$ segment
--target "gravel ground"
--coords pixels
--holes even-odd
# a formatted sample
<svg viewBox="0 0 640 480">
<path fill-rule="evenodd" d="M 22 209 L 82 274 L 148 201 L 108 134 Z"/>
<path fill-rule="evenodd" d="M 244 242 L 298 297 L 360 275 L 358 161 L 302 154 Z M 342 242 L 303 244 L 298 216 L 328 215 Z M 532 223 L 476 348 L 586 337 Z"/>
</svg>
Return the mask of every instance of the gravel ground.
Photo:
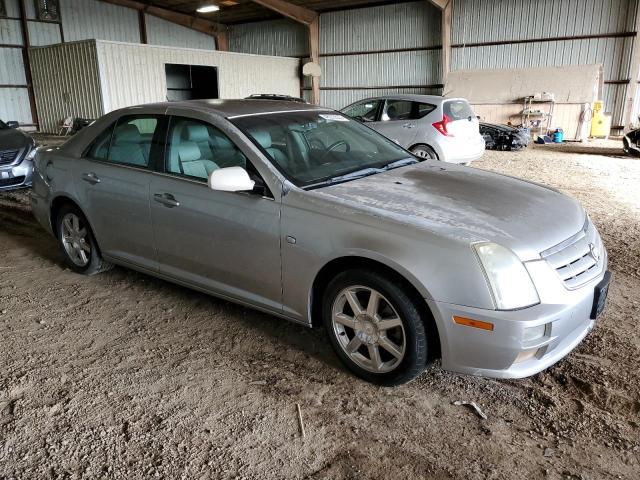
<svg viewBox="0 0 640 480">
<path fill-rule="evenodd" d="M 395 479 L 640 478 L 640 361 L 638 321 L 640 306 L 640 161 L 619 156 L 620 143 L 600 142 L 584 146 L 536 147 L 519 153 L 490 152 L 474 166 L 549 184 L 581 200 L 599 228 L 609 250 L 614 279 L 607 308 L 596 329 L 571 355 L 549 370 L 525 380 L 501 381 L 456 375 L 433 368 L 408 385 L 390 390 L 366 384 L 349 375 L 337 362 L 322 331 L 313 331 L 122 268 L 87 279 L 66 270 L 55 244 L 32 219 L 25 192 L 0 195 L 0 478 L 172 478 Z M 489 417 L 484 421 L 468 408 L 452 405 L 456 400 L 476 401 Z M 301 406 L 307 437 L 299 433 L 296 404 Z"/>
</svg>

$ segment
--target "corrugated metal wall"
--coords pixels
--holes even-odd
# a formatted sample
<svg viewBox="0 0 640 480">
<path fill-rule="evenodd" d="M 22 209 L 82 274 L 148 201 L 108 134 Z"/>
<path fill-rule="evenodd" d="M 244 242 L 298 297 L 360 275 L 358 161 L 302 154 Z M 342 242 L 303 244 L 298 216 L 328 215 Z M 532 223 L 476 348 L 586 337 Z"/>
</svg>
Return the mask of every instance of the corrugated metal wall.
<svg viewBox="0 0 640 480">
<path fill-rule="evenodd" d="M 544 66 L 558 66 L 599 63 L 604 65 L 606 81 L 616 82 L 629 80 L 630 57 L 634 36 L 637 0 L 538 0 L 534 2 L 527 0 L 456 0 L 454 4 L 452 69 L 510 68 Z M 606 110 L 612 112 L 614 125 L 621 125 L 625 93 L 628 85 L 611 83 L 605 85 Z M 556 38 L 565 38 L 560 40 L 519 43 L 513 42 Z M 596 38 L 566 39 L 575 36 L 589 37 L 604 36 Z M 478 45 L 491 42 L 500 44 Z"/>
<path fill-rule="evenodd" d="M 157 45 L 212 50 L 216 49 L 215 41 L 214 37 L 193 30 L 147 14 L 145 14 L 145 18 L 147 34 L 147 40 L 150 45 Z"/>
<path fill-rule="evenodd" d="M 0 48 L 0 119 L 5 120 L 18 121 L 22 124 L 29 124 L 33 123 L 29 106 L 27 89 L 13 87 L 19 85 L 26 85 L 25 75 L 22 56 L 22 41 L 21 24 L 19 20 L 0 18 L 0 44 L 13 46 Z M 19 17 L 19 12 L 17 0 L 6 0 L 7 16 L 13 18 Z"/>
<path fill-rule="evenodd" d="M 97 118 L 103 114 L 96 48 L 95 41 L 84 41 L 30 49 L 29 54 L 37 109 L 39 117 L 41 131 L 50 133 L 56 132 L 58 123 L 68 116 L 87 118 Z"/>
<path fill-rule="evenodd" d="M 309 55 L 309 46 L 307 28 L 303 25 L 287 19 L 234 25 L 230 27 L 229 34 L 230 51 L 265 55 L 299 57 L 305 57 Z"/>
<path fill-rule="evenodd" d="M 218 66 L 219 98 L 242 98 L 254 93 L 266 91 L 280 94 L 295 95 L 300 91 L 299 60 L 291 58 L 272 57 L 211 51 L 150 46 L 97 41 L 98 57 L 105 112 L 131 105 L 162 101 L 166 101 L 166 84 L 165 63 Z"/>
<path fill-rule="evenodd" d="M 338 109 L 360 99 L 375 95 L 397 93 L 436 93 L 441 90 L 436 86 L 441 83 L 440 12 L 426 1 L 421 1 L 325 13 L 320 16 L 320 38 L 321 63 L 323 74 L 321 78 L 321 104 Z"/>
<path fill-rule="evenodd" d="M 140 42 L 139 20 L 137 11 L 94 0 L 60 0 L 60 8 L 65 40 L 69 42 L 88 39 L 98 39 L 128 42 Z"/>
</svg>

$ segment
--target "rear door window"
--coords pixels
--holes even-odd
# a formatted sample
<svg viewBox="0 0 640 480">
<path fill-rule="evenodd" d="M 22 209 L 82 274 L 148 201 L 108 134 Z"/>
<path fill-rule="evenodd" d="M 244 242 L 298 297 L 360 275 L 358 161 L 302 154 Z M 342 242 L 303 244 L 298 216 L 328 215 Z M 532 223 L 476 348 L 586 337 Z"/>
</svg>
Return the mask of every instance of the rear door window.
<svg viewBox="0 0 640 480">
<path fill-rule="evenodd" d="M 108 156 L 108 160 L 114 163 L 142 167 L 148 167 L 149 165 L 155 134 L 159 122 L 159 118 L 155 116 L 137 116 L 133 117 L 122 117 L 118 122 L 113 133 Z"/>
<path fill-rule="evenodd" d="M 422 103 L 417 103 L 416 101 L 416 119 L 420 119 L 423 118 L 432 112 L 437 108 L 436 106 L 432 104 Z"/>
<path fill-rule="evenodd" d="M 113 130 L 113 125 L 111 125 L 96 138 L 86 154 L 87 157 L 92 159 L 106 161 L 108 158 L 109 149 Z"/>
<path fill-rule="evenodd" d="M 399 121 L 411 119 L 414 106 L 414 102 L 403 100 L 387 100 L 384 109 L 382 116 L 382 121 Z"/>
<path fill-rule="evenodd" d="M 452 121 L 473 119 L 475 115 L 471 107 L 467 101 L 463 100 L 452 100 L 444 103 L 443 108 L 445 113 Z"/>
</svg>

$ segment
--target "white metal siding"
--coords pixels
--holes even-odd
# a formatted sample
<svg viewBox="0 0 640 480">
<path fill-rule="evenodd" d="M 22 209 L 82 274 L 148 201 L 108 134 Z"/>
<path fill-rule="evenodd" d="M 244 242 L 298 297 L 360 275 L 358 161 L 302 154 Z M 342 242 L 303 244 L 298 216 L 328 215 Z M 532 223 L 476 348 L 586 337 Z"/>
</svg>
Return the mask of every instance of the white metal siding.
<svg viewBox="0 0 640 480">
<path fill-rule="evenodd" d="M 29 21 L 28 23 L 29 39 L 30 46 L 42 46 L 61 43 L 60 27 L 59 24 Z"/>
<path fill-rule="evenodd" d="M 18 3 L 19 0 L 7 0 L 5 1 L 7 12 L 7 16 L 10 17 L 19 17 L 20 15 Z"/>
<path fill-rule="evenodd" d="M 54 133 L 59 122 L 68 116 L 87 118 L 97 118 L 103 114 L 101 95 L 98 73 L 96 49 L 94 40 L 85 42 L 67 43 L 48 47 L 32 48 L 29 52 L 36 105 L 40 123 L 40 131 Z"/>
<path fill-rule="evenodd" d="M 279 56 L 301 57 L 309 55 L 309 45 L 308 30 L 306 26 L 288 19 L 277 20 L 242 24 L 230 26 L 229 34 L 230 50 L 235 52 Z"/>
<path fill-rule="evenodd" d="M 215 50 L 215 41 L 214 37 L 196 31 L 151 15 L 146 14 L 145 18 L 147 33 L 147 40 L 150 45 L 157 45 L 178 47 L 204 49 L 205 50 Z"/>
<path fill-rule="evenodd" d="M 18 45 L 22 45 L 21 26 L 21 22 L 18 20 L 0 19 L 0 44 Z"/>
<path fill-rule="evenodd" d="M 0 85 L 26 85 L 25 73 L 23 65 L 23 56 L 21 48 L 5 48 L 0 50 L 0 57 L 3 61 L 0 61 Z M 0 109 L 2 108 L 0 103 Z"/>
<path fill-rule="evenodd" d="M 60 5 L 61 15 L 65 39 L 68 42 L 89 39 L 98 39 L 128 42 L 140 42 L 140 37 L 138 12 L 135 10 L 109 4 L 95 0 L 61 0 Z"/>
<path fill-rule="evenodd" d="M 265 92 L 292 95 L 298 95 L 300 90 L 299 69 L 299 60 L 290 58 L 272 57 L 211 51 L 128 44 L 113 42 L 97 42 L 101 84 L 103 89 L 104 106 L 105 112 L 132 105 L 162 101 L 166 101 L 166 86 L 165 63 L 218 66 L 219 93 L 220 98 L 242 98 L 251 94 Z"/>
<path fill-rule="evenodd" d="M 27 88 L 21 88 L 17 89 L 11 88 L 0 88 L 0 118 L 5 121 L 17 121 L 21 124 L 33 124 L 33 120 L 31 114 Z"/>
</svg>

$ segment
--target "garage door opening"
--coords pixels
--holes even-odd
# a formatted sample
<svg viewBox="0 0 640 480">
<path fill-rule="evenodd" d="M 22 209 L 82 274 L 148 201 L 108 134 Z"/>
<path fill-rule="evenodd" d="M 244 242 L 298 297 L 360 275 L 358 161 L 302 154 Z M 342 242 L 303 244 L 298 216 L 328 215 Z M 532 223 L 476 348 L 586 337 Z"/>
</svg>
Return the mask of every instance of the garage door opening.
<svg viewBox="0 0 640 480">
<path fill-rule="evenodd" d="M 176 101 L 202 99 L 215 99 L 219 98 L 218 89 L 218 73 L 216 67 L 194 65 L 174 64 L 165 64 L 165 69 L 167 85 L 167 101 Z"/>
</svg>

